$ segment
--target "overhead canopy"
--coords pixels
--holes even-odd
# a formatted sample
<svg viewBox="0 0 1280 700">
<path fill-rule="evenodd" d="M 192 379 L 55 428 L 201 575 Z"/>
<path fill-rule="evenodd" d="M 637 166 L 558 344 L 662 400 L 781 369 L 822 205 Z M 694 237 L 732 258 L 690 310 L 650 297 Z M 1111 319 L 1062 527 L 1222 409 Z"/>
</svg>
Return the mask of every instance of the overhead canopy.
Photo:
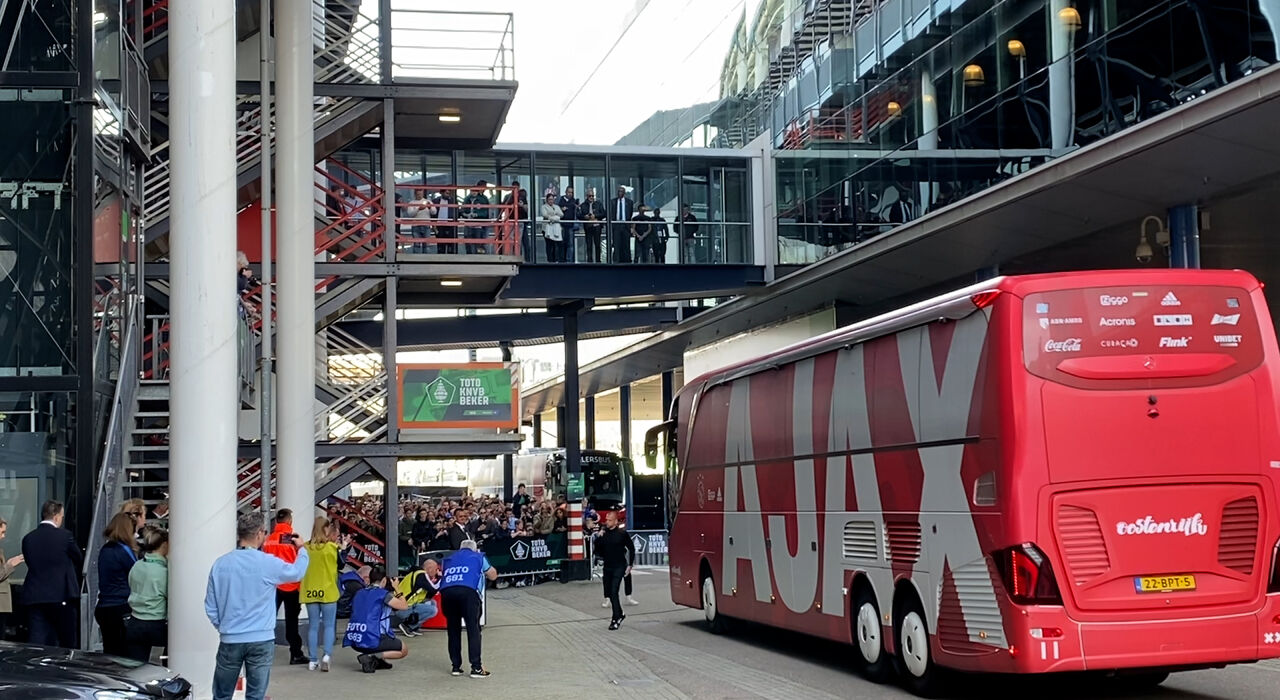
<svg viewBox="0 0 1280 700">
<path fill-rule="evenodd" d="M 1237 192 L 1280 172 L 1280 141 L 1274 134 L 1280 119 L 1280 67 L 1271 67 L 1159 116 L 1030 171 L 773 282 L 755 292 L 716 307 L 633 346 L 584 366 L 580 373 L 580 394 L 591 395 L 681 366 L 685 350 L 833 304 L 848 304 L 871 314 L 890 301 L 938 290 L 972 280 L 973 272 L 1153 214 L 1162 216 L 1169 207 L 1210 200 Z M 528 388 L 521 402 L 526 417 L 564 402 L 564 384 L 559 379 Z"/>
</svg>

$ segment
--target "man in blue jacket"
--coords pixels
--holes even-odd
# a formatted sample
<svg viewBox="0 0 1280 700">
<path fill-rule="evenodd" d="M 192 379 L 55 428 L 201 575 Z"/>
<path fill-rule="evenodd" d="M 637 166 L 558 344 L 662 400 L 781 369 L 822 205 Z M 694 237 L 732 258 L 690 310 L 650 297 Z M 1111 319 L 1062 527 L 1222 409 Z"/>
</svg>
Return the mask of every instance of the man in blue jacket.
<svg viewBox="0 0 1280 700">
<path fill-rule="evenodd" d="M 296 560 L 289 563 L 259 550 L 267 535 L 262 514 L 257 512 L 240 515 L 237 522 L 237 549 L 217 558 L 210 572 L 205 601 L 205 613 L 220 635 L 213 682 L 213 700 L 231 700 L 241 668 L 244 667 L 246 683 L 245 700 L 263 700 L 268 685 L 274 652 L 276 617 L 276 586 L 300 581 L 308 566 L 309 560 L 301 535 L 291 534 L 290 539 L 297 552 Z"/>
<path fill-rule="evenodd" d="M 491 673 L 483 668 L 481 656 L 481 631 L 480 626 L 481 604 L 480 592 L 488 581 L 496 580 L 497 572 L 477 549 L 476 541 L 468 539 L 462 542 L 459 551 L 445 559 L 443 575 L 439 587 L 443 612 L 446 618 L 449 657 L 452 665 L 451 674 L 460 677 L 463 673 L 461 654 L 461 627 L 464 621 L 466 625 L 471 678 L 485 678 Z"/>
</svg>

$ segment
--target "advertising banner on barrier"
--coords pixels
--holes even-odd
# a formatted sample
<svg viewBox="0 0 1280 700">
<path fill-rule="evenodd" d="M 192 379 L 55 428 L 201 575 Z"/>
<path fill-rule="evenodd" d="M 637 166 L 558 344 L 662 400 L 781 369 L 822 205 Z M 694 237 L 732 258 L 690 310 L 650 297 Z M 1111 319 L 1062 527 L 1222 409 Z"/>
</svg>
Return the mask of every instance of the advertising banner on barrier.
<svg viewBox="0 0 1280 700">
<path fill-rule="evenodd" d="M 629 531 L 636 550 L 637 565 L 668 565 L 668 534 L 666 530 L 648 531 L 638 531 Z"/>
<path fill-rule="evenodd" d="M 397 366 L 400 388 L 400 427 L 404 429 L 456 428 L 516 429 L 520 428 L 518 378 L 516 367 L 505 363 L 456 363 L 452 364 L 406 364 Z"/>
<path fill-rule="evenodd" d="M 540 572 L 555 571 L 559 569 L 561 560 L 567 558 L 567 535 L 563 533 L 554 533 L 544 536 L 508 538 L 488 540 L 483 546 L 483 550 L 491 565 L 497 569 L 500 576 L 527 574 Z"/>
</svg>

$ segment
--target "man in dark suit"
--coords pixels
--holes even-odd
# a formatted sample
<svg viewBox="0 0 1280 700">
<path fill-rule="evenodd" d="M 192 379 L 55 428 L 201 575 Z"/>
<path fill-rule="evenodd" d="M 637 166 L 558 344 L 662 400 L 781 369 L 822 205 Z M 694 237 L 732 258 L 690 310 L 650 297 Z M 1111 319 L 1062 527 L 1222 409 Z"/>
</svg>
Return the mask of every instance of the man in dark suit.
<svg viewBox="0 0 1280 700">
<path fill-rule="evenodd" d="M 450 542 L 450 549 L 457 550 L 461 547 L 461 543 L 466 540 L 473 538 L 467 527 L 470 520 L 470 513 L 466 510 L 462 508 L 457 508 L 453 515 L 453 523 L 448 527 L 447 532 Z"/>
<path fill-rule="evenodd" d="M 636 213 L 634 201 L 626 197 L 626 188 L 620 185 L 617 189 L 617 198 L 611 200 L 608 213 L 611 224 L 612 263 L 631 263 L 631 221 Z"/>
<path fill-rule="evenodd" d="M 23 602 L 29 608 L 30 642 L 38 645 L 78 648 L 78 606 L 80 595 L 79 574 L 83 565 L 83 555 L 71 532 L 63 528 L 64 512 L 63 503 L 50 499 L 43 504 L 40 525 L 22 539 L 22 550 L 28 569 L 23 588 Z"/>
<path fill-rule="evenodd" d="M 583 222 L 586 250 L 586 262 L 596 263 L 601 262 L 602 223 L 607 217 L 604 204 L 596 199 L 595 189 L 588 189 L 585 201 L 580 204 L 578 215 Z"/>
</svg>

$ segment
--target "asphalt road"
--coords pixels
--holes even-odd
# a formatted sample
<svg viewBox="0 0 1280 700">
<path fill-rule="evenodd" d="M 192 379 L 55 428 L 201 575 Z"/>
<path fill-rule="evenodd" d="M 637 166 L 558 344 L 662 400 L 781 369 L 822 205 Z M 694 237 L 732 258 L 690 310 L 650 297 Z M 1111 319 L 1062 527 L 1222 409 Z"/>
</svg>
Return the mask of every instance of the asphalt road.
<svg viewBox="0 0 1280 700">
<path fill-rule="evenodd" d="M 287 666 L 287 649 L 279 646 L 269 694 L 271 700 L 313 700 L 326 697 L 365 698 L 399 696 L 408 690 L 432 697 L 566 698 L 707 699 L 779 698 L 785 700 L 818 700 L 914 697 L 897 687 L 866 682 L 851 669 L 852 648 L 761 626 L 741 626 L 732 635 L 716 636 L 703 629 L 701 611 L 675 607 L 670 601 L 665 569 L 639 569 L 634 577 L 639 605 L 626 607 L 628 617 L 620 631 L 607 631 L 609 611 L 602 608 L 599 581 L 491 590 L 488 597 L 488 624 L 484 630 L 484 665 L 494 673 L 490 679 L 451 678 L 444 631 L 432 630 L 407 642 L 411 655 L 390 670 L 370 675 L 360 674 L 352 651 L 336 648 L 332 673 L 308 672 L 305 666 Z M 1126 694 L 1104 680 L 1065 677 L 1033 678 L 962 676 L 954 680 L 954 698 L 1028 697 L 1073 699 L 1130 698 L 1269 700 L 1280 697 L 1280 662 L 1263 663 L 1176 674 L 1154 692 Z"/>
<path fill-rule="evenodd" d="M 633 577 L 641 606 L 630 608 L 623 629 L 606 637 L 680 691 L 697 698 L 777 697 L 786 698 L 834 696 L 844 698 L 906 698 L 915 697 L 896 687 L 866 682 L 851 669 L 853 648 L 763 626 L 741 625 L 731 635 L 715 635 L 705 631 L 700 612 L 671 605 L 664 570 L 652 570 Z M 1033 679 L 986 676 L 962 676 L 955 679 L 955 698 L 991 698 L 993 691 L 1001 696 L 1026 693 L 1029 698 L 1134 698 L 1272 700 L 1280 696 L 1280 663 L 1265 662 L 1219 669 L 1174 674 L 1154 692 L 1126 694 L 1104 680 L 1068 677 Z M 538 597 L 579 611 L 608 617 L 599 608 L 598 583 L 585 592 L 582 585 L 543 584 L 526 590 Z M 732 673 L 715 673 L 716 682 L 708 688 L 709 665 L 750 670 L 742 686 L 734 682 Z M 777 692 L 760 692 L 761 681 L 778 684 Z M 696 664 L 673 663 L 669 658 L 697 660 Z M 797 685 L 808 690 L 796 695 Z M 606 619 L 594 624 L 604 626 Z"/>
</svg>

